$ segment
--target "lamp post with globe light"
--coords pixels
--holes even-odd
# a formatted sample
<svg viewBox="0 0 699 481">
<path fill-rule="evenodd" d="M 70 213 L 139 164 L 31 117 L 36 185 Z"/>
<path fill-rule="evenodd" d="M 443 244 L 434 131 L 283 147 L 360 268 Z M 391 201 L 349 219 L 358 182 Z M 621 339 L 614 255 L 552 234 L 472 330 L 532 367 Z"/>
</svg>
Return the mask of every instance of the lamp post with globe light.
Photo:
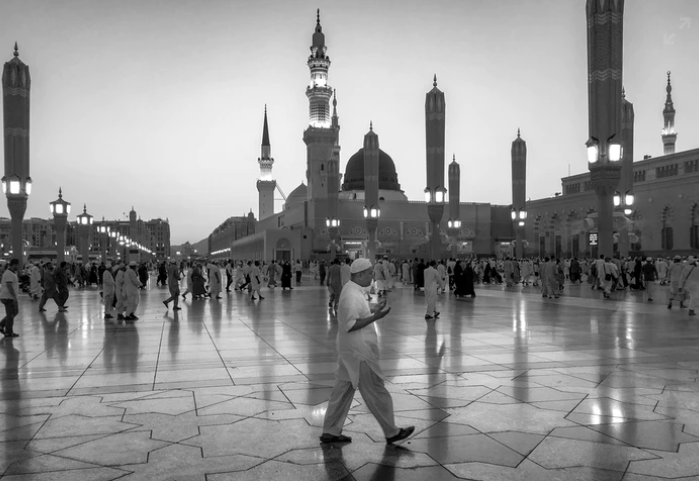
<svg viewBox="0 0 699 481">
<path fill-rule="evenodd" d="M 110 229 L 103 217 L 101 222 L 97 228 L 99 234 L 100 242 L 101 259 L 102 263 L 106 263 L 107 257 L 107 246 L 109 238 Z"/>
<path fill-rule="evenodd" d="M 84 205 L 83 213 L 77 216 L 78 222 L 79 233 L 81 240 L 81 255 L 83 264 L 88 265 L 89 263 L 89 236 L 93 221 L 93 216 L 86 212 L 86 205 Z"/>
<path fill-rule="evenodd" d="M 54 219 L 54 225 L 56 229 L 56 249 L 57 255 L 56 259 L 58 265 L 65 260 L 65 230 L 68 216 L 71 210 L 71 204 L 63 199 L 61 187 L 59 191 L 58 199 L 50 203 L 50 210 Z"/>
<path fill-rule="evenodd" d="M 3 101 L 4 149 L 4 176 L 1 181 L 4 194 L 6 195 L 11 218 L 11 236 L 13 256 L 20 260 L 20 270 L 24 262 L 23 227 L 23 218 L 26 211 L 28 197 L 31 193 L 32 181 L 30 175 L 29 142 L 29 109 L 31 81 L 28 66 L 19 59 L 17 45 L 15 42 L 14 53 L 14 58 L 4 64 L 2 76 Z"/>
</svg>

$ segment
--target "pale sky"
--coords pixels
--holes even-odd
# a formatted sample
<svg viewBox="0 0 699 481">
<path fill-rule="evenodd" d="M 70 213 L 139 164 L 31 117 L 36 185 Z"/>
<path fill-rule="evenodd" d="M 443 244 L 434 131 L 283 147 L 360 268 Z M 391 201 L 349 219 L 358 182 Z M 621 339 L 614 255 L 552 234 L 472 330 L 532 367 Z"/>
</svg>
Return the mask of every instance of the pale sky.
<svg viewBox="0 0 699 481">
<path fill-rule="evenodd" d="M 359 149 L 372 120 L 382 149 L 394 158 L 401 186 L 410 199 L 421 200 L 425 182 L 425 135 L 424 102 L 435 72 L 447 103 L 446 164 L 454 153 L 462 169 L 461 201 L 511 204 L 510 149 L 519 126 L 528 147 L 527 196 L 535 200 L 560 190 L 560 177 L 587 171 L 584 143 L 587 139 L 586 30 L 585 0 L 315 0 L 3 0 L 0 6 L 0 61 L 10 61 L 15 40 L 19 43 L 20 58 L 31 68 L 31 174 L 35 184 L 25 217 L 50 217 L 48 203 L 56 198 L 59 186 L 74 207 L 71 221 L 86 202 L 89 213 L 99 218 L 120 219 L 133 205 L 143 220 L 160 217 L 170 219 L 173 244 L 203 239 L 227 217 L 257 211 L 257 182 L 264 104 L 268 110 L 275 178 L 287 194 L 305 180 L 306 153 L 302 135 L 308 124 L 308 103 L 304 92 L 310 75 L 306 64 L 318 7 L 332 65 L 328 84 L 336 88 L 341 128 L 341 173 L 351 155 Z M 636 107 L 635 159 L 662 154 L 661 132 L 667 70 L 672 70 L 678 151 L 699 147 L 699 0 L 626 0 L 624 78 L 627 97 Z M 6 202 L 2 202 L 0 216 L 9 217 Z"/>
</svg>

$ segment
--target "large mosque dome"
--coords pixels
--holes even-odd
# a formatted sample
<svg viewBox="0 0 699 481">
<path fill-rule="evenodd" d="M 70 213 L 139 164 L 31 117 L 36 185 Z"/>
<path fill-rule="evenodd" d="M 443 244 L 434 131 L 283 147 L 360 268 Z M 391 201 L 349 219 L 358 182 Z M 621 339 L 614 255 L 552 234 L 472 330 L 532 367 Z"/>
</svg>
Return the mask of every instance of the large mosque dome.
<svg viewBox="0 0 699 481">
<path fill-rule="evenodd" d="M 350 157 L 346 167 L 341 188 L 342 191 L 364 191 L 365 187 L 364 182 L 364 149 L 360 148 L 355 154 Z M 394 162 L 390 156 L 383 151 L 379 149 L 379 190 L 384 191 L 401 191 Z"/>
</svg>

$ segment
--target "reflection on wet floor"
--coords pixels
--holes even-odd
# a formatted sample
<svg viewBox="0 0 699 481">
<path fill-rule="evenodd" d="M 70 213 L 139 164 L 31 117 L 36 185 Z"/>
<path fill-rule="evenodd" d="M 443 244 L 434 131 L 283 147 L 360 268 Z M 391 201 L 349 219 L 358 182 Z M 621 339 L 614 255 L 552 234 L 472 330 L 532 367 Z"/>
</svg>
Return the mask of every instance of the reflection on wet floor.
<svg viewBox="0 0 699 481">
<path fill-rule="evenodd" d="M 453 479 L 612 480 L 695 479 L 699 473 L 699 325 L 682 310 L 644 302 L 641 293 L 620 292 L 612 303 L 585 285 L 567 286 L 561 299 L 543 299 L 534 288 L 479 287 L 477 298 L 460 300 L 439 296 L 440 320 L 424 322 L 425 296 L 402 287 L 389 294 L 390 315 L 379 322 L 384 373 L 388 374 L 398 424 L 415 424 L 417 434 L 399 446 L 386 446 L 382 432 L 357 393 L 345 429 L 354 442 L 340 446 L 320 446 L 318 438 L 336 367 L 336 317 L 327 307 L 328 293 L 318 286 L 305 285 L 291 291 L 266 291 L 264 301 L 253 302 L 241 293 L 229 293 L 221 300 L 185 301 L 181 312 L 165 311 L 161 303 L 167 292 L 157 288 L 143 292 L 137 322 L 104 322 L 97 290 L 72 291 L 68 312 L 37 312 L 37 303 L 23 298 L 16 326 L 20 338 L 1 340 L 0 473 L 8 480 L 204 479 L 209 480 L 442 480 Z"/>
</svg>

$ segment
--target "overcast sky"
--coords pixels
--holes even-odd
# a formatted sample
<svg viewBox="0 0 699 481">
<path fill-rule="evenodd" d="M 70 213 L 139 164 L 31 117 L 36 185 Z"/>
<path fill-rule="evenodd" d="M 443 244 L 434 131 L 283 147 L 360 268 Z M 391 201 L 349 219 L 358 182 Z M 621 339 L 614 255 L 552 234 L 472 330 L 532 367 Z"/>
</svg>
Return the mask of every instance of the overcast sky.
<svg viewBox="0 0 699 481">
<path fill-rule="evenodd" d="M 511 203 L 510 148 L 519 126 L 528 147 L 527 196 L 535 200 L 560 190 L 560 177 L 586 171 L 585 143 L 587 139 L 586 32 L 585 0 L 332 0 L 3 0 L 0 6 L 0 61 L 10 61 L 15 40 L 19 43 L 20 57 L 31 68 L 31 172 L 35 190 L 28 202 L 27 217 L 50 217 L 48 203 L 56 198 L 59 186 L 78 214 L 84 202 L 95 218 L 122 219 L 133 205 L 143 220 L 160 217 L 170 219 L 173 244 L 202 239 L 229 216 L 257 211 L 257 181 L 264 104 L 268 109 L 275 179 L 287 194 L 305 180 L 306 150 L 301 136 L 309 121 L 305 91 L 310 76 L 306 64 L 318 6 L 332 64 L 328 83 L 336 89 L 341 127 L 341 173 L 351 155 L 359 149 L 372 120 L 382 149 L 394 158 L 401 186 L 410 199 L 421 200 L 425 181 L 425 137 L 424 100 L 435 72 L 447 103 L 446 152 L 461 164 L 461 201 Z M 634 103 L 636 116 L 635 157 L 662 155 L 661 131 L 667 69 L 672 71 L 679 151 L 699 147 L 699 0 L 626 0 L 624 80 L 628 100 Z M 3 201 L 0 216 L 10 217 Z"/>
</svg>

